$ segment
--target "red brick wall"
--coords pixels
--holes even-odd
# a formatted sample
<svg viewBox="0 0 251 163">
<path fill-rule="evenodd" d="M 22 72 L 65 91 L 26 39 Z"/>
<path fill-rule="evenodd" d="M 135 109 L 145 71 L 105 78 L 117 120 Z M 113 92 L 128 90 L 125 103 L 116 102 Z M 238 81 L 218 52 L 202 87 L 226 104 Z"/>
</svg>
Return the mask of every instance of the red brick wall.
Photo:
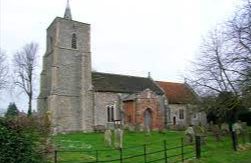
<svg viewBox="0 0 251 163">
<path fill-rule="evenodd" d="M 162 129 L 164 126 L 164 115 L 162 115 L 160 110 L 157 95 L 155 95 L 152 91 L 148 90 L 146 90 L 137 95 L 137 99 L 134 100 L 136 101 L 128 101 L 124 103 L 125 117 L 125 123 L 129 123 L 129 119 L 131 119 L 131 124 L 135 125 L 138 124 L 144 126 L 144 114 L 147 108 L 148 110 L 148 107 L 151 111 L 152 119 L 152 129 Z"/>
</svg>

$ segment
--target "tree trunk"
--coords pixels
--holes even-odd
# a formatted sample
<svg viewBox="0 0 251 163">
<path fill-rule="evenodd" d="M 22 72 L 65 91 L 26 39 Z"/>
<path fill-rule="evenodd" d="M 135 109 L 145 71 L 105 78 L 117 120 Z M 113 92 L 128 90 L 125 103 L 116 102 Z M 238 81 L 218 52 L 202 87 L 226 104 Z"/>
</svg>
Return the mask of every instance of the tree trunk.
<svg viewBox="0 0 251 163">
<path fill-rule="evenodd" d="M 32 98 L 33 97 L 29 96 L 28 109 L 28 116 L 31 116 L 32 114 Z"/>
</svg>

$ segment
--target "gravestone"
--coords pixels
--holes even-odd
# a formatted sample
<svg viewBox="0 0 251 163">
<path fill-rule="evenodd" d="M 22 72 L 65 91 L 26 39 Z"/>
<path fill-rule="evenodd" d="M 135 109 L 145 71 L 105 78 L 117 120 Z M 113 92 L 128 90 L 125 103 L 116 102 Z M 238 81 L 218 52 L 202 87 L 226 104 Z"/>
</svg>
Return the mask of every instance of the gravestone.
<svg viewBox="0 0 251 163">
<path fill-rule="evenodd" d="M 239 121 L 235 123 L 234 123 L 233 127 L 233 131 L 238 135 L 240 135 L 241 134 L 243 129 L 240 121 Z"/>
<path fill-rule="evenodd" d="M 243 134 L 243 130 L 242 126 L 241 121 L 239 121 L 233 124 L 233 132 L 235 135 L 236 146 L 238 147 L 239 145 L 239 140 L 241 136 L 242 132 Z"/>
<path fill-rule="evenodd" d="M 123 130 L 119 128 L 116 128 L 114 131 L 114 145 L 116 149 L 120 149 L 123 148 Z"/>
<path fill-rule="evenodd" d="M 194 138 L 195 134 L 194 130 L 191 124 L 185 131 L 186 141 L 188 143 L 193 143 Z"/>
<path fill-rule="evenodd" d="M 200 122 L 198 126 L 197 124 L 194 128 L 195 136 L 200 136 L 201 144 L 205 144 L 206 143 L 206 139 L 207 133 L 206 129 Z"/>
<path fill-rule="evenodd" d="M 110 129 L 107 129 L 104 134 L 104 139 L 105 145 L 109 146 L 110 148 L 112 145 L 112 133 Z"/>
</svg>

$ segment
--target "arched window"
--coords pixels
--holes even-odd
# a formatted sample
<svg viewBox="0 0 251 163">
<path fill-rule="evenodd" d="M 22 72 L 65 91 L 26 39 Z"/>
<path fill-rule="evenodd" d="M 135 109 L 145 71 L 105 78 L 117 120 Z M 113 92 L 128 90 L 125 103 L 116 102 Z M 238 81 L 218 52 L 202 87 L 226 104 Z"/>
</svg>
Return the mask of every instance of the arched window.
<svg viewBox="0 0 251 163">
<path fill-rule="evenodd" d="M 113 122 L 114 120 L 114 107 L 112 106 L 107 106 L 107 121 L 109 122 Z"/>
<path fill-rule="evenodd" d="M 181 109 L 179 111 L 179 119 L 184 119 L 184 111 L 185 110 Z"/>
<path fill-rule="evenodd" d="M 71 45 L 73 49 L 77 49 L 77 37 L 75 33 L 73 33 L 72 36 L 72 45 Z"/>
</svg>

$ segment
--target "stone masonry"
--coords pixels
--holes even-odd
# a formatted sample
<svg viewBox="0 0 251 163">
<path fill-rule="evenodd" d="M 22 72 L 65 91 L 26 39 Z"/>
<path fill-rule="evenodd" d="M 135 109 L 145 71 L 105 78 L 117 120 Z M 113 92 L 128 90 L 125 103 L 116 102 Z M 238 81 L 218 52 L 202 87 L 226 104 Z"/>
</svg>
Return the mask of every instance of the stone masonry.
<svg viewBox="0 0 251 163">
<path fill-rule="evenodd" d="M 91 25 L 71 20 L 57 17 L 47 29 L 47 50 L 43 58 L 43 69 L 41 75 L 41 91 L 38 100 L 38 108 L 39 112 L 50 112 L 52 119 L 52 126 L 56 132 L 69 131 L 77 131 L 81 130 L 86 131 L 91 131 L 94 120 L 93 117 L 93 94 L 91 76 L 91 64 L 90 41 L 90 26 Z M 77 37 L 76 48 L 72 48 L 72 41 L 73 34 Z"/>
</svg>

